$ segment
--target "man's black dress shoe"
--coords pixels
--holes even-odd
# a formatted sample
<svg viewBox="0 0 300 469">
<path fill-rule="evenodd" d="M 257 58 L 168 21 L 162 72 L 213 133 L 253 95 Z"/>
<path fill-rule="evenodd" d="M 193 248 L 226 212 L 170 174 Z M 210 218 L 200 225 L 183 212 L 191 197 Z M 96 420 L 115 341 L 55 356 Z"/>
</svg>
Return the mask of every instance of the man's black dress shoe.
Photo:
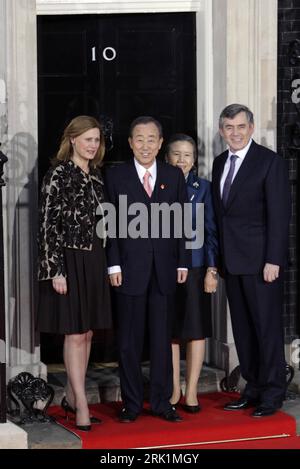
<svg viewBox="0 0 300 469">
<path fill-rule="evenodd" d="M 200 405 L 199 404 L 197 405 L 191 405 L 183 404 L 182 406 L 183 410 L 189 413 L 198 413 L 201 409 Z"/>
<path fill-rule="evenodd" d="M 175 423 L 180 422 L 183 420 L 181 416 L 178 414 L 177 413 L 174 407 L 173 407 L 168 410 L 164 412 L 158 414 L 153 412 L 153 415 L 160 417 L 169 422 Z"/>
<path fill-rule="evenodd" d="M 240 410 L 255 406 L 258 404 L 257 400 L 251 399 L 245 397 L 241 397 L 241 398 L 234 401 L 228 402 L 230 403 L 225 404 L 224 409 L 227 410 Z"/>
<path fill-rule="evenodd" d="M 125 408 L 124 407 L 119 415 L 119 421 L 123 423 L 129 423 L 133 422 L 137 419 L 138 415 L 139 414 L 135 413 L 129 411 Z"/>
<path fill-rule="evenodd" d="M 261 405 L 257 407 L 252 414 L 253 417 L 259 417 L 270 416 L 276 413 L 278 409 L 273 407 L 269 407 Z"/>
</svg>

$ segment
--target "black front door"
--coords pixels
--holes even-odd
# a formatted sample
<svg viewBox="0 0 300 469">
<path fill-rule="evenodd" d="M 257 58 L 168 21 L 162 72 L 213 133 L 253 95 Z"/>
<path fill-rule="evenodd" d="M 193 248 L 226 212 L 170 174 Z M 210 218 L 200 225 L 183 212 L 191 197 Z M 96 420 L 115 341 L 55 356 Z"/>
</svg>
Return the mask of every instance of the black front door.
<svg viewBox="0 0 300 469">
<path fill-rule="evenodd" d="M 107 149 L 105 158 L 107 162 L 122 161 L 130 156 L 127 140 L 129 123 L 138 115 L 152 115 L 162 122 L 166 140 L 173 132 L 186 132 L 196 138 L 196 48 L 195 15 L 191 13 L 172 14 L 75 15 L 59 16 L 38 16 L 38 50 L 39 160 L 40 178 L 49 166 L 49 159 L 55 154 L 63 128 L 72 117 L 81 114 L 89 114 L 104 120 Z"/>
<path fill-rule="evenodd" d="M 196 34 L 194 13 L 173 13 L 167 14 L 68 15 L 64 16 L 38 16 L 38 110 L 39 174 L 40 182 L 49 165 L 50 160 L 57 150 L 62 132 L 67 123 L 74 117 L 81 114 L 89 114 L 102 120 L 106 137 L 106 148 L 105 163 L 122 162 L 131 156 L 127 141 L 129 124 L 138 115 L 150 115 L 156 118 L 162 123 L 165 140 L 174 132 L 185 132 L 197 139 L 196 92 Z M 45 348 L 42 341 L 43 361 L 55 361 L 55 348 L 51 340 Z"/>
</svg>

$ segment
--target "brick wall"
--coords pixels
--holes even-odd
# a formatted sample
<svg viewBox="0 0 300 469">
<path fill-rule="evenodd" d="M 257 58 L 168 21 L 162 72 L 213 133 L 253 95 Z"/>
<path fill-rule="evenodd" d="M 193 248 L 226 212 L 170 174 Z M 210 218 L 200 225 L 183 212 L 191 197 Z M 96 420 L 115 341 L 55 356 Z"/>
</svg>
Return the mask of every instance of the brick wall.
<svg viewBox="0 0 300 469">
<path fill-rule="evenodd" d="M 300 190 L 299 186 L 300 156 L 300 144 L 295 137 L 296 125 L 298 121 L 300 129 L 300 104 L 296 105 L 292 100 L 293 83 L 295 79 L 300 78 L 300 0 L 278 0 L 278 97 L 277 116 L 278 120 L 277 139 L 277 151 L 287 160 L 292 194 L 292 218 L 290 228 L 289 251 L 289 264 L 285 276 L 285 295 L 284 316 L 285 338 L 286 343 L 290 343 L 295 338 L 300 336 L 299 285 L 299 247 L 297 247 L 297 236 L 299 232 L 300 207 L 299 200 Z M 291 48 L 294 40 L 299 40 L 299 58 L 293 65 L 291 61 Z"/>
</svg>

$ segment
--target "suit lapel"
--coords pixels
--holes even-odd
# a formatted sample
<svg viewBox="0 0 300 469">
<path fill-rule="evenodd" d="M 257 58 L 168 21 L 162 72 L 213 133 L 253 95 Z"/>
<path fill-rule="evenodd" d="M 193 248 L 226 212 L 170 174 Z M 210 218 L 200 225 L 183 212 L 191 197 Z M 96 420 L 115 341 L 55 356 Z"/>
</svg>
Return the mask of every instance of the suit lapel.
<svg viewBox="0 0 300 469">
<path fill-rule="evenodd" d="M 196 176 L 193 172 L 190 172 L 186 181 L 187 187 L 188 197 L 190 201 L 194 200 L 195 202 L 198 198 L 202 188 L 200 183 Z"/>
<path fill-rule="evenodd" d="M 157 169 L 156 182 L 153 191 L 151 199 L 151 202 L 155 202 L 159 200 L 159 190 L 160 188 L 163 175 L 162 176 L 163 169 L 159 161 L 157 160 Z"/>
<path fill-rule="evenodd" d="M 213 185 L 213 190 L 216 190 L 215 195 L 219 204 L 217 205 L 223 207 L 223 205 L 220 192 L 220 184 L 225 165 L 228 155 L 228 150 L 219 156 L 220 160 L 218 163 L 215 167 L 215 172 L 216 184 Z"/>
<path fill-rule="evenodd" d="M 163 188 L 167 186 L 168 182 L 167 179 L 167 175 L 165 172 L 165 164 L 157 160 L 157 173 L 155 186 L 154 186 L 151 198 L 149 198 L 144 189 L 139 179 L 134 163 L 132 158 L 128 163 L 125 163 L 126 169 L 124 175 L 126 179 L 125 182 L 126 186 L 128 189 L 128 193 L 130 192 L 137 200 L 137 202 L 154 202 L 160 200 L 160 193 Z"/>
<path fill-rule="evenodd" d="M 163 190 L 167 188 L 169 183 L 168 178 L 168 176 L 165 170 L 166 166 L 167 166 L 166 163 L 162 163 L 162 162 L 157 160 L 157 174 L 155 186 L 152 194 L 151 201 L 152 202 L 159 202 L 163 200 L 162 195 L 162 190 Z"/>
<path fill-rule="evenodd" d="M 242 192 L 241 189 L 244 182 L 246 178 L 248 178 L 250 174 L 254 172 L 257 165 L 259 165 L 259 159 L 257 156 L 258 145 L 253 141 L 237 174 L 231 186 L 227 203 L 226 210 L 228 210 L 231 204 L 239 192 Z"/>
<path fill-rule="evenodd" d="M 127 188 L 127 192 L 132 194 L 133 199 L 135 199 L 137 203 L 138 202 L 145 202 L 145 191 L 141 183 L 139 178 L 134 164 L 133 159 L 123 165 L 125 170 L 124 175 L 125 180 L 124 182 Z"/>
</svg>

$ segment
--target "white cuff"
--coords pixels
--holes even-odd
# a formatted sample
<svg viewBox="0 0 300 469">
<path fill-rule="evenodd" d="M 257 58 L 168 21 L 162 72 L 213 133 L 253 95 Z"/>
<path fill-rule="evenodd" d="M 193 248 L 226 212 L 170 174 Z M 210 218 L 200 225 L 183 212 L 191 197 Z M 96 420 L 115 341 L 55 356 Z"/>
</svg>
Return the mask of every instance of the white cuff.
<svg viewBox="0 0 300 469">
<path fill-rule="evenodd" d="M 109 275 L 121 272 L 121 267 L 118 265 L 114 265 L 116 266 L 112 266 L 108 267 L 108 275 Z"/>
</svg>

